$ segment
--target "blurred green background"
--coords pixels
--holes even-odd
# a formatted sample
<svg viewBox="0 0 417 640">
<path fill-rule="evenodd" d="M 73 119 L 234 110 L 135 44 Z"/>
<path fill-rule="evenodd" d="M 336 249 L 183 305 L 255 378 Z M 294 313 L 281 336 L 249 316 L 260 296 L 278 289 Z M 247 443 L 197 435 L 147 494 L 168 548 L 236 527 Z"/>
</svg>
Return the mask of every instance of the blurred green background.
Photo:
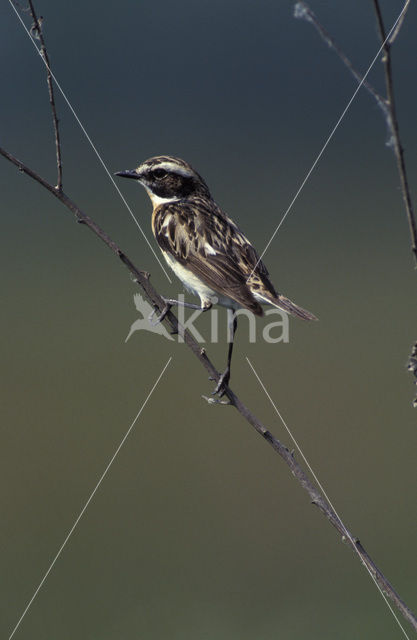
<svg viewBox="0 0 417 640">
<path fill-rule="evenodd" d="M 112 254 L 45 191 L 2 159 L 0 176 L 2 199 L 2 412 L 0 485 L 1 507 L 1 634 L 7 638 L 170 355 L 172 362 L 14 637 L 19 638 L 179 638 L 205 639 L 400 638 L 401 633 L 368 575 L 293 479 L 283 462 L 231 407 L 208 406 L 200 397 L 213 388 L 201 366 L 183 346 L 142 331 L 123 341 L 138 314 L 133 305 L 134 283 Z M 244 329 L 238 335 L 231 386 L 285 444 L 290 440 L 244 358 L 250 358 L 344 520 L 412 608 L 417 604 L 415 565 L 415 412 L 411 405 L 415 388 L 405 366 L 411 345 L 417 339 L 415 271 L 393 154 L 386 146 L 386 126 L 373 100 L 361 91 L 264 258 L 278 288 L 321 318 L 314 326 L 291 320 L 290 344 L 250 344 Z M 356 83 L 307 22 L 294 20 L 292 2 L 189 2 L 59 2 L 37 1 L 55 73 L 111 172 L 133 167 L 149 156 L 162 153 L 183 156 L 205 177 L 218 203 L 237 221 L 261 252 L 354 90 Z M 1 144 L 53 182 L 55 178 L 54 150 L 43 65 L 7 1 L 1 6 Z M 59 95 L 65 191 L 113 237 L 140 268 L 149 271 L 159 291 L 175 296 L 182 289 L 176 281 L 170 285 Z M 416 195 L 417 9 L 412 5 L 393 51 L 398 112 L 412 189 Z M 366 69 L 379 46 L 371 2 L 350 1 L 349 6 L 316 0 L 311 6 L 361 71 Z M 150 238 L 150 201 L 133 183 L 119 185 Z M 402 1 L 382 2 L 387 25 L 396 20 Z M 225 359 L 225 343 L 208 347 L 220 369 Z M 381 92 L 384 85 L 379 61 L 369 77 Z M 197 325 L 208 336 L 209 317 Z"/>
</svg>

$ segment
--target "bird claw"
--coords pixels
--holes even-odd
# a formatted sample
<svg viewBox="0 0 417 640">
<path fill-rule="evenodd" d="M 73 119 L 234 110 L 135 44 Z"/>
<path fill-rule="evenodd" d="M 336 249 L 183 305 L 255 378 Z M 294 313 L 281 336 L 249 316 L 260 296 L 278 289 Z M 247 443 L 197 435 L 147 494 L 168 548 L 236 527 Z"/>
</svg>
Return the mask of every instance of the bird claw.
<svg viewBox="0 0 417 640">
<path fill-rule="evenodd" d="M 158 315 L 153 323 L 152 319 L 156 312 L 156 309 L 153 310 L 149 317 L 149 321 L 152 326 L 156 326 L 157 325 L 163 321 L 170 310 L 172 306 L 168 301 L 163 298 L 165 305 L 162 311 L 159 316 Z"/>
<path fill-rule="evenodd" d="M 215 404 L 226 405 L 230 405 L 231 403 L 229 399 L 225 400 L 222 400 L 219 398 L 208 397 L 203 395 L 201 396 L 205 401 L 206 399 L 207 403 L 212 405 Z"/>
<path fill-rule="evenodd" d="M 149 315 L 148 318 L 149 323 L 153 326 L 154 326 L 159 323 L 158 322 L 157 320 L 154 324 L 154 322 L 152 322 L 153 318 L 154 317 L 156 312 L 156 308 L 155 307 Z"/>
</svg>

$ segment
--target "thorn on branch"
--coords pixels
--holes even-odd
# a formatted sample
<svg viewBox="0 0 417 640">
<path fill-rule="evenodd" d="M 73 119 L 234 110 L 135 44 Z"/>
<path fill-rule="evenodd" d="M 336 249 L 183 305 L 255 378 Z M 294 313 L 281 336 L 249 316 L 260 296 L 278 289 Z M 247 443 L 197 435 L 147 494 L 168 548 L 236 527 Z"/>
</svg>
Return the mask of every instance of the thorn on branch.
<svg viewBox="0 0 417 640">
<path fill-rule="evenodd" d="M 389 46 L 391 46 L 395 40 L 398 35 L 399 31 L 400 31 L 404 21 L 406 13 L 408 10 L 410 3 L 411 0 L 407 0 L 407 1 L 403 9 L 402 14 L 398 23 L 394 31 L 390 37 L 388 42 Z"/>
</svg>

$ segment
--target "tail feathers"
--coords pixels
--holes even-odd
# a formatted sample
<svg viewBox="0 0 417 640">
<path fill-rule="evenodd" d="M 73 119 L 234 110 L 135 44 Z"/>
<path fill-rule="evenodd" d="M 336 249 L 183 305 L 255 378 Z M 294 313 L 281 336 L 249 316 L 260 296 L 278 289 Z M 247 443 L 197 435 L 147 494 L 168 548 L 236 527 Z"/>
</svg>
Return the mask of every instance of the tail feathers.
<svg viewBox="0 0 417 640">
<path fill-rule="evenodd" d="M 315 315 L 299 306 L 286 297 L 282 295 L 278 295 L 277 297 L 272 299 L 264 297 L 265 302 L 292 315 L 300 318 L 304 320 L 313 321 L 317 321 L 318 319 Z"/>
</svg>

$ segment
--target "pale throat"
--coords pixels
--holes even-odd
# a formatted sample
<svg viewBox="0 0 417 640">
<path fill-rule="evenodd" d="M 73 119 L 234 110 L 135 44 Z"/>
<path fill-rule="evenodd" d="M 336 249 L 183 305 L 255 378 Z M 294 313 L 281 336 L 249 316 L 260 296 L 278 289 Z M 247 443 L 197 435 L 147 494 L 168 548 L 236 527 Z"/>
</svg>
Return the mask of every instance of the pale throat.
<svg viewBox="0 0 417 640">
<path fill-rule="evenodd" d="M 159 205 L 179 201 L 181 198 L 177 196 L 162 197 L 158 196 L 151 191 L 151 189 L 142 183 L 140 183 L 145 189 L 148 195 L 149 196 L 154 207 L 159 206 Z"/>
</svg>

